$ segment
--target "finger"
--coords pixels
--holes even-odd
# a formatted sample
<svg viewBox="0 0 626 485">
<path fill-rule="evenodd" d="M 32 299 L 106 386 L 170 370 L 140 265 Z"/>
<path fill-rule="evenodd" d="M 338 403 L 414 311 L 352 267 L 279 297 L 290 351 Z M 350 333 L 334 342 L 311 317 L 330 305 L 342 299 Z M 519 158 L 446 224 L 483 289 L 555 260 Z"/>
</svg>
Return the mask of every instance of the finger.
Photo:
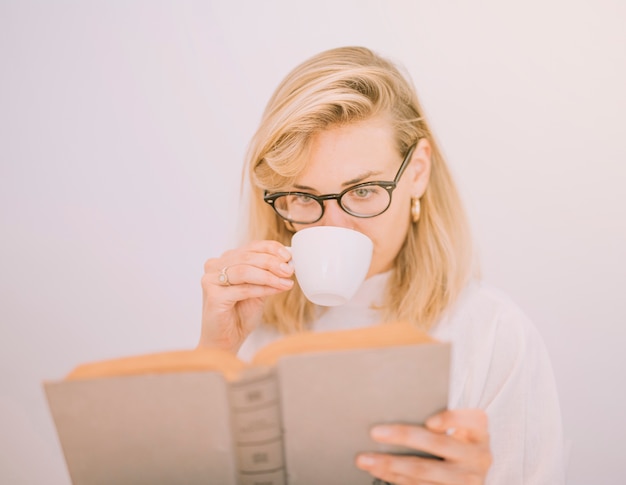
<svg viewBox="0 0 626 485">
<path fill-rule="evenodd" d="M 456 438 L 467 442 L 482 443 L 489 441 L 488 418 L 485 412 L 479 409 L 461 409 L 459 410 L 447 410 L 430 417 L 426 422 L 426 427 L 431 430 L 439 432 L 448 432 Z"/>
<path fill-rule="evenodd" d="M 227 251 L 219 258 L 212 258 L 206 261 L 204 267 L 205 272 L 218 271 L 225 266 L 237 264 L 253 264 L 268 269 L 272 266 L 272 262 L 285 263 L 291 259 L 291 253 L 281 244 L 276 241 L 266 241 L 253 241 L 242 247 L 232 250 Z"/>
<path fill-rule="evenodd" d="M 420 426 L 404 425 L 385 425 L 372 428 L 371 435 L 374 440 L 384 443 L 398 445 L 421 451 L 455 463 L 477 463 L 480 469 L 490 465 L 491 456 L 489 446 L 488 434 L 485 434 L 485 440 L 480 442 L 458 439 L 457 434 L 466 432 L 464 428 L 457 428 L 453 435 L 449 435 L 442 431 L 431 431 Z"/>
<path fill-rule="evenodd" d="M 205 274 L 215 276 L 207 278 L 206 283 L 212 283 L 222 286 L 247 283 L 272 286 L 282 288 L 292 286 L 285 280 L 292 277 L 294 272 L 293 266 L 287 263 L 282 257 L 278 257 L 272 254 L 243 251 L 227 253 L 219 259 L 209 260 L 205 263 Z"/>
<path fill-rule="evenodd" d="M 234 258 L 227 258 L 223 257 L 219 259 L 214 260 L 215 262 L 208 260 L 203 271 L 207 274 L 219 274 L 224 271 L 237 266 L 248 266 L 258 268 L 271 273 L 279 277 L 291 277 L 294 272 L 292 265 L 266 253 L 243 253 Z"/>
<path fill-rule="evenodd" d="M 212 281 L 219 286 L 225 287 L 232 286 L 248 285 L 267 286 L 279 289 L 288 289 L 292 287 L 294 283 L 292 279 L 278 275 L 269 270 L 252 265 L 236 264 L 237 265 L 228 266 L 217 272 L 213 273 L 214 277 Z M 228 284 L 225 285 L 220 278 L 223 273 L 226 277 Z"/>
<path fill-rule="evenodd" d="M 370 435 L 376 441 L 383 443 L 402 446 L 434 455 L 434 456 L 453 461 L 457 461 L 471 455 L 477 453 L 469 445 L 443 433 L 431 431 L 419 426 L 405 425 L 383 425 L 372 428 Z"/>
<path fill-rule="evenodd" d="M 458 482 L 453 469 L 447 463 L 430 459 L 411 456 L 400 456 L 377 453 L 365 453 L 358 456 L 356 463 L 358 467 L 368 472 L 377 478 L 397 485 L 412 484 L 417 483 L 426 485 L 430 484 L 447 483 L 453 484 Z"/>
<path fill-rule="evenodd" d="M 262 270 L 252 270 L 247 272 L 248 276 L 238 274 L 238 268 L 235 266 L 226 269 L 229 284 L 226 285 L 219 281 L 220 276 L 219 272 L 206 273 L 202 276 L 201 283 L 204 295 L 208 302 L 218 298 L 225 304 L 230 304 L 250 298 L 260 298 L 291 289 L 294 285 L 293 279 L 279 277 L 269 272 Z"/>
<path fill-rule="evenodd" d="M 215 290 L 215 285 L 211 284 L 213 289 L 204 293 L 204 305 L 219 311 L 231 310 L 232 306 L 242 301 L 259 298 L 263 298 L 289 290 L 293 285 L 293 281 L 290 287 L 277 288 L 272 286 L 263 286 L 247 284 L 224 286 L 219 290 Z"/>
</svg>

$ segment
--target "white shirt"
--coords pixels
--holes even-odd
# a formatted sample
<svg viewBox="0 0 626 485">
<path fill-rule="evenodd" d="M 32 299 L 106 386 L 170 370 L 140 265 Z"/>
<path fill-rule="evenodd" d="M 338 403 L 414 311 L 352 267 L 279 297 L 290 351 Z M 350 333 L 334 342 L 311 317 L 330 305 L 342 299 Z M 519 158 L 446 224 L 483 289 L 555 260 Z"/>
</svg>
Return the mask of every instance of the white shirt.
<svg viewBox="0 0 626 485">
<path fill-rule="evenodd" d="M 489 419 L 490 444 L 494 460 L 486 481 L 488 485 L 551 485 L 564 483 L 562 423 L 557 393 L 550 361 L 542 339 L 533 325 L 517 306 L 504 294 L 481 283 L 473 282 L 464 291 L 454 306 L 429 332 L 436 340 L 452 342 L 452 357 L 449 408 L 479 408 L 485 410 Z M 370 308 L 371 304 L 380 302 L 388 274 L 373 276 L 365 281 L 355 296 L 345 305 L 329 308 L 312 326 L 313 331 L 339 330 L 374 325 L 380 322 L 380 314 Z M 241 359 L 250 360 L 256 351 L 265 345 L 281 337 L 277 330 L 267 325 L 262 325 L 251 333 L 238 352 Z"/>
</svg>

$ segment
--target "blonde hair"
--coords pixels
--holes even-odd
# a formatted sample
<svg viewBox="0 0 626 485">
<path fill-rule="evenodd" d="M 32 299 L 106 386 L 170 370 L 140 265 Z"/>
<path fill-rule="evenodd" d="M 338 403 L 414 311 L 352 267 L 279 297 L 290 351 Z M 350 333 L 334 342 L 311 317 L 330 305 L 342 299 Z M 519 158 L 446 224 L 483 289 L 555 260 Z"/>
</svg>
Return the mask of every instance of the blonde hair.
<svg viewBox="0 0 626 485">
<path fill-rule="evenodd" d="M 467 221 L 458 193 L 448 169 L 424 116 L 413 87 L 391 62 L 363 47 L 345 47 L 322 52 L 297 67 L 282 81 L 269 101 L 259 127 L 250 144 L 246 164 L 250 184 L 249 217 L 247 239 L 270 239 L 289 245 L 292 234 L 283 221 L 263 199 L 264 190 L 274 191 L 292 183 L 305 166 L 312 136 L 330 127 L 359 121 L 383 114 L 393 122 L 399 152 L 403 153 L 420 138 L 428 139 L 432 148 L 430 181 L 421 201 L 421 218 L 410 228 L 405 242 L 397 256 L 381 309 L 382 321 L 407 320 L 425 329 L 433 325 L 456 299 L 471 276 L 473 257 Z M 264 320 L 284 332 L 303 330 L 316 316 L 316 307 L 305 298 L 297 284 L 292 290 L 267 298 L 264 309 Z"/>
</svg>

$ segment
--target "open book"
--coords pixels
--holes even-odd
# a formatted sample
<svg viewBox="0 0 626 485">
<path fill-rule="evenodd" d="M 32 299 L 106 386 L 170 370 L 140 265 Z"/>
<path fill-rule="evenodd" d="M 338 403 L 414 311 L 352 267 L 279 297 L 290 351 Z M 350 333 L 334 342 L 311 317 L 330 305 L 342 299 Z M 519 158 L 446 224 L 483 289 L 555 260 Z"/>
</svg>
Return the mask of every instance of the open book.
<svg viewBox="0 0 626 485">
<path fill-rule="evenodd" d="M 216 484 L 221 485 L 372 484 L 372 476 L 354 466 L 356 454 L 365 451 L 416 453 L 410 450 L 378 444 L 369 438 L 369 428 L 380 423 L 423 423 L 427 417 L 447 407 L 450 345 L 436 342 L 407 323 L 391 323 L 360 329 L 321 333 L 306 333 L 287 336 L 261 349 L 249 365 L 229 353 L 212 348 L 146 355 L 81 365 L 63 380 L 43 384 L 73 484 Z"/>
</svg>

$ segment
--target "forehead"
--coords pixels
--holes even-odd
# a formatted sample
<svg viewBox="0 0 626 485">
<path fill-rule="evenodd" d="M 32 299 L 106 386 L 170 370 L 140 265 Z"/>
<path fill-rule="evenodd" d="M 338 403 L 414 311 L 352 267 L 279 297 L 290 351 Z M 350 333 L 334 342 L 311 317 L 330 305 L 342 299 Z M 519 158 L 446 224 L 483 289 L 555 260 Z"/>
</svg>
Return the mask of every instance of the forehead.
<svg viewBox="0 0 626 485">
<path fill-rule="evenodd" d="M 310 187 L 322 192 L 337 189 L 349 183 L 355 183 L 358 179 L 375 177 L 387 179 L 393 176 L 398 167 L 400 154 L 398 150 L 392 124 L 386 118 L 379 117 L 355 123 L 334 127 L 318 133 L 312 137 L 310 148 L 304 169 L 296 179 L 295 185 Z"/>
</svg>

